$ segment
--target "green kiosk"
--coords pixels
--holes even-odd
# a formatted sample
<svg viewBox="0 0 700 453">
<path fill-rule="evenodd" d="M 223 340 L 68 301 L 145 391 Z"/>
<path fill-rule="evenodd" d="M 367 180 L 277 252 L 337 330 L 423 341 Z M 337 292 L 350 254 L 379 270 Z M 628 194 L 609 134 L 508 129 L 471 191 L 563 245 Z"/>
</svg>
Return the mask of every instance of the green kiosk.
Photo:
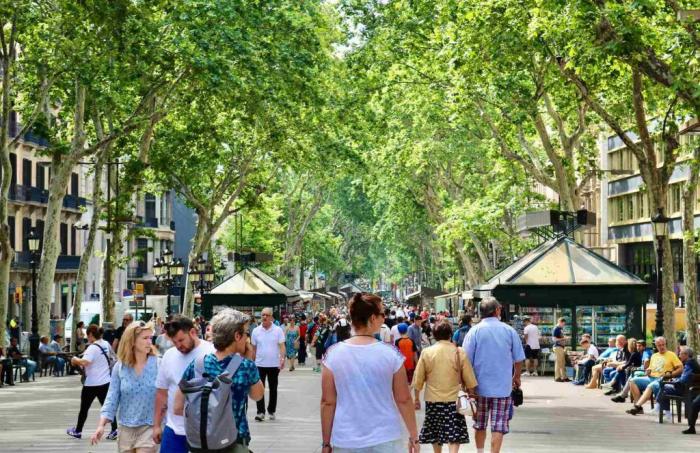
<svg viewBox="0 0 700 453">
<path fill-rule="evenodd" d="M 609 337 L 622 334 L 628 337 L 644 338 L 645 306 L 648 296 L 647 284 L 639 278 L 563 234 L 544 242 L 488 281 L 474 290 L 475 299 L 479 300 L 491 295 L 496 298 L 504 305 L 503 319 L 519 328 L 523 316 L 528 316 L 540 328 L 542 348 L 551 348 L 551 332 L 559 317 L 567 319 L 565 334 L 571 337 L 572 346 L 577 345 L 582 334 L 589 333 L 597 346 L 605 347 Z"/>
<path fill-rule="evenodd" d="M 288 288 L 256 267 L 246 267 L 215 287 L 203 297 L 201 312 L 205 318 L 209 319 L 223 308 L 230 307 L 254 316 L 259 322 L 261 310 L 266 307 L 273 308 L 276 320 L 280 319 L 281 308 L 301 300 L 299 293 Z"/>
</svg>

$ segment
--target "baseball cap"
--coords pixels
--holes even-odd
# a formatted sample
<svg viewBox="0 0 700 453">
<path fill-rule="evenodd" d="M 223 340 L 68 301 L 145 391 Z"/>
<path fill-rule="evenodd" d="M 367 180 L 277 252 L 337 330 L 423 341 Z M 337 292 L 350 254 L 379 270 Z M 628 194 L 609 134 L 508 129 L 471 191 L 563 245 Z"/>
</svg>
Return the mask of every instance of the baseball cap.
<svg viewBox="0 0 700 453">
<path fill-rule="evenodd" d="M 402 323 L 398 325 L 397 328 L 400 334 L 404 334 L 407 332 L 408 328 L 407 324 L 403 323 Z"/>
</svg>

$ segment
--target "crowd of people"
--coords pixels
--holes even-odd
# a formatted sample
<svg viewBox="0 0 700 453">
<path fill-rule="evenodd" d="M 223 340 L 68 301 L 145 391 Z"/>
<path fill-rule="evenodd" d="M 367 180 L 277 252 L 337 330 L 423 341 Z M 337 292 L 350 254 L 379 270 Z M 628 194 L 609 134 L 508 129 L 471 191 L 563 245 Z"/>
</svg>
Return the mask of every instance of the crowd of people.
<svg viewBox="0 0 700 453">
<path fill-rule="evenodd" d="M 663 411 L 661 415 L 670 422 L 671 416 L 669 396 L 684 395 L 694 376 L 700 374 L 700 365 L 695 351 L 687 346 L 681 344 L 676 352 L 668 350 L 665 337 L 654 338 L 655 351 L 648 347 L 644 339 L 627 338 L 623 335 L 609 338 L 607 348 L 601 352 L 592 342 L 590 334 L 584 333 L 579 343 L 582 352 L 572 362 L 566 351 L 566 344 L 570 337 L 565 336 L 566 318 L 560 318 L 552 332 L 552 342 L 555 359 L 554 368 L 554 378 L 556 382 L 570 382 L 588 389 L 600 389 L 616 403 L 625 403 L 630 399 L 632 407 L 625 411 L 631 415 L 639 415 L 644 413 L 644 404 L 652 400 L 656 403 L 653 408 L 653 412 Z M 537 361 L 540 357 L 539 330 L 526 316 L 523 320 L 524 325 L 525 351 L 527 356 L 525 374 L 536 375 Z M 700 395 L 693 400 L 688 413 L 688 427 L 683 434 L 696 434 L 695 425 L 700 409 Z M 576 372 L 573 380 L 568 377 L 566 369 L 569 362 Z"/>
<path fill-rule="evenodd" d="M 484 452 L 487 430 L 491 431 L 490 452 L 498 453 L 518 404 L 522 403 L 521 375 L 537 376 L 542 353 L 539 328 L 525 316 L 521 333 L 501 320 L 502 308 L 493 297 L 479 303 L 479 322 L 474 325 L 471 316 L 462 316 L 458 324 L 446 313 L 431 313 L 417 308 L 388 303 L 372 293 L 356 293 L 345 306 L 314 314 L 288 313 L 276 319 L 272 308 L 263 308 L 257 318 L 229 308 L 219 311 L 209 322 L 202 317 L 191 319 L 178 315 L 165 320 L 137 321 L 127 312 L 119 328 L 106 334 L 99 325 L 79 326 L 79 345 L 83 354 L 70 359 L 70 366 L 82 372 L 82 388 L 76 425 L 66 431 L 68 435 L 81 440 L 90 408 L 96 398 L 102 406 L 98 424 L 88 437 L 93 444 L 106 439 L 117 440 L 118 451 L 146 453 L 158 450 L 170 452 L 207 451 L 206 439 L 227 439 L 223 452 L 240 453 L 247 452 L 252 437 L 247 418 L 248 399 L 256 402 L 256 423 L 276 419 L 280 371 L 308 367 L 321 374 L 321 429 L 323 453 L 379 453 L 418 452 L 421 445 L 430 444 L 434 452 L 456 452 L 469 441 L 468 420 L 471 416 L 477 453 Z M 588 335 L 582 335 L 579 354 L 572 361 L 567 351 L 566 320 L 561 318 L 553 330 L 554 380 L 593 389 L 601 389 L 617 403 L 632 402 L 627 414 L 642 415 L 646 401 L 655 400 L 655 409 L 670 417 L 669 395 L 682 395 L 693 376 L 700 373 L 695 351 L 684 345 L 676 353 L 668 350 L 663 336 L 654 339 L 655 353 L 641 340 L 620 335 L 609 339 L 608 348 L 600 352 Z M 223 387 L 229 392 L 211 399 L 226 401 L 228 420 L 212 409 L 201 411 L 199 397 Z M 45 357 L 59 361 L 60 335 L 42 339 L 40 348 Z M 689 427 L 683 433 L 694 433 L 700 401 L 697 397 L 688 416 Z M 417 424 L 415 411 L 425 408 L 423 426 Z M 572 381 L 567 373 L 567 364 L 576 370 Z M 23 379 L 35 372 L 29 363 Z M 16 341 L 11 343 L 8 354 L 16 353 Z M 220 424 L 231 419 L 227 429 Z"/>
</svg>

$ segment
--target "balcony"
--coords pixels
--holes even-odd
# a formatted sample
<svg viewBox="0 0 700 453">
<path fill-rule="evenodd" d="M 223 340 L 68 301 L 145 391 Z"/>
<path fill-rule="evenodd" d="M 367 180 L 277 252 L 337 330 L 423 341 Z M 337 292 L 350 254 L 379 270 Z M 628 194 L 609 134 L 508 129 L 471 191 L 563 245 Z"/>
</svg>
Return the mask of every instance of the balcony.
<svg viewBox="0 0 700 453">
<path fill-rule="evenodd" d="M 57 270 L 77 270 L 80 264 L 81 257 L 77 255 L 76 256 L 66 255 L 59 255 L 56 267 Z M 12 264 L 12 268 L 19 269 L 31 269 L 31 253 L 28 251 L 15 251 L 15 255 Z"/>
<path fill-rule="evenodd" d="M 79 209 L 87 205 L 87 201 L 85 198 L 73 195 L 68 195 L 68 194 L 64 196 L 63 203 L 63 208 L 74 209 Z"/>
<path fill-rule="evenodd" d="M 28 191 L 28 196 L 27 201 L 30 201 L 40 203 L 48 203 L 48 192 L 47 190 L 34 187 L 29 187 L 25 189 Z"/>
<path fill-rule="evenodd" d="M 159 226 L 159 219 L 156 217 L 147 217 L 144 219 L 143 226 L 145 227 L 154 228 L 158 228 Z"/>
<path fill-rule="evenodd" d="M 138 279 L 143 278 L 146 274 L 147 273 L 145 268 L 141 267 L 129 267 L 127 270 L 127 278 L 130 279 Z"/>
<path fill-rule="evenodd" d="M 80 264 L 81 256 L 77 255 L 76 256 L 66 255 L 60 255 L 58 259 L 56 269 L 59 270 L 77 270 Z"/>
</svg>

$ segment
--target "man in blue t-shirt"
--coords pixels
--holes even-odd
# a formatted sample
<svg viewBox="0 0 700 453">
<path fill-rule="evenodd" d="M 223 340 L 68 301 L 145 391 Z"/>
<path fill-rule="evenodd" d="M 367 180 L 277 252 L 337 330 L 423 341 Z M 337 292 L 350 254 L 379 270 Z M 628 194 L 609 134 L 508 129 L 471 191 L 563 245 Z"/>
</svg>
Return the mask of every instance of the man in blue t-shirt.
<svg viewBox="0 0 700 453">
<path fill-rule="evenodd" d="M 462 346 L 465 337 L 467 333 L 471 327 L 472 319 L 470 315 L 463 315 L 460 321 L 460 327 L 454 332 L 452 340 L 457 346 Z"/>
<path fill-rule="evenodd" d="M 566 358 L 565 343 L 568 338 L 564 336 L 564 329 L 566 322 L 565 318 L 559 318 L 557 326 L 552 330 L 552 342 L 555 355 L 555 382 L 568 382 L 571 380 L 567 377 L 566 370 Z"/>
</svg>

